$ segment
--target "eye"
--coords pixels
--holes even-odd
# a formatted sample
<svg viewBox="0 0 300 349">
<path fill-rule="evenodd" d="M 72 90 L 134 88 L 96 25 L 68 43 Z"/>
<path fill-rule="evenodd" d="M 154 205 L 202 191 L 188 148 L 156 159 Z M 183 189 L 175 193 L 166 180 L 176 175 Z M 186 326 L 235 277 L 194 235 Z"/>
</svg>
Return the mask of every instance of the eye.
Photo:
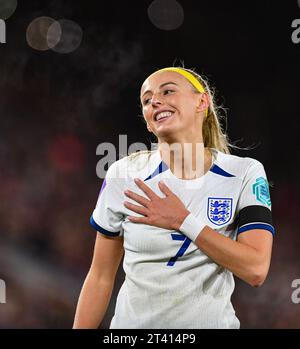
<svg viewBox="0 0 300 349">
<path fill-rule="evenodd" d="M 170 91 L 172 93 L 176 91 L 169 89 L 167 89 L 163 91 L 163 92 L 164 95 L 169 94 Z M 143 105 L 147 105 L 151 99 L 149 98 L 148 98 L 143 101 Z"/>
<path fill-rule="evenodd" d="M 143 102 L 143 105 L 149 104 L 147 103 L 151 100 L 150 99 L 149 97 L 147 100 L 146 98 Z"/>
<path fill-rule="evenodd" d="M 164 94 L 168 94 L 168 92 L 174 92 L 174 90 L 168 89 L 166 90 L 164 90 Z"/>
</svg>

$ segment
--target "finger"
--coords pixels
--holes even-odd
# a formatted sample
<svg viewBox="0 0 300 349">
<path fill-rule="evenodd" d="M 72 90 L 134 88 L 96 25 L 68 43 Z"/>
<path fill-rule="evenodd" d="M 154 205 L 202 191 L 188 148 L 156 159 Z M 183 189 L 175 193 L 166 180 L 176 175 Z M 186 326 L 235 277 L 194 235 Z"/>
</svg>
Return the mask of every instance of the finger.
<svg viewBox="0 0 300 349">
<path fill-rule="evenodd" d="M 135 205 L 126 201 L 125 200 L 124 205 L 125 207 L 132 211 L 142 215 L 145 216 L 146 216 L 147 211 L 146 208 L 145 208 L 141 206 Z"/>
<path fill-rule="evenodd" d="M 129 190 L 127 190 L 124 192 L 126 196 L 141 204 L 142 206 L 147 207 L 150 203 L 150 201 L 144 197 L 140 195 Z"/>
<path fill-rule="evenodd" d="M 160 190 L 167 196 L 169 196 L 173 194 L 174 196 L 174 194 L 169 188 L 163 181 L 160 181 L 158 182 Z"/>
<path fill-rule="evenodd" d="M 139 179 L 135 178 L 137 179 L 134 180 L 138 187 L 147 195 L 150 200 L 152 200 L 158 198 L 158 197 L 144 182 Z"/>
<path fill-rule="evenodd" d="M 128 216 L 128 218 L 131 222 L 135 223 L 148 224 L 147 222 L 147 218 L 145 217 L 140 217 Z"/>
</svg>

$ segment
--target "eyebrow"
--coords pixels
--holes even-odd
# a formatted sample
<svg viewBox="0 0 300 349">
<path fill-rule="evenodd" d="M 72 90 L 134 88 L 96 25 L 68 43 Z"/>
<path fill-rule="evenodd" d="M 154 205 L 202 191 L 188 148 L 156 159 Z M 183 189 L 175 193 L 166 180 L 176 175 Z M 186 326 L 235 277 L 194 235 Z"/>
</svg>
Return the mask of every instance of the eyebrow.
<svg viewBox="0 0 300 349">
<path fill-rule="evenodd" d="M 171 84 L 173 84 L 177 86 L 179 85 L 173 82 L 167 82 L 162 84 L 158 87 L 161 88 L 166 85 Z M 148 91 L 145 91 L 141 97 L 142 99 L 143 97 L 146 93 L 151 92 L 151 90 L 146 90 Z"/>
</svg>

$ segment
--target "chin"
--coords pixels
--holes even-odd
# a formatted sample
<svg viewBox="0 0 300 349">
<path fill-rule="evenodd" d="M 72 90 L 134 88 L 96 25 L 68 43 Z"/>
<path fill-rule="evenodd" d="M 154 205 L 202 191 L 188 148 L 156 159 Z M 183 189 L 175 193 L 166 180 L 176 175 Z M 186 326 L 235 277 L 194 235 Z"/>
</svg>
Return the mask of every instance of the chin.
<svg viewBox="0 0 300 349">
<path fill-rule="evenodd" d="M 173 140 L 175 141 L 177 139 L 176 134 L 177 134 L 176 130 L 175 130 L 171 128 L 166 129 L 162 130 L 161 130 L 158 132 L 156 132 L 156 137 L 162 139 L 162 138 L 167 141 L 170 142 Z"/>
</svg>

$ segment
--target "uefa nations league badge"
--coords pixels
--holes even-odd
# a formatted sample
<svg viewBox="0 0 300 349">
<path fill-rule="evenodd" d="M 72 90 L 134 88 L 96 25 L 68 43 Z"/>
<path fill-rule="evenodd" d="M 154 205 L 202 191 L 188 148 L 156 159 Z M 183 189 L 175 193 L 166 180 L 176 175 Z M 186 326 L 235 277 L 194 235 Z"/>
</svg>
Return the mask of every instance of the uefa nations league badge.
<svg viewBox="0 0 300 349">
<path fill-rule="evenodd" d="M 208 219 L 214 224 L 220 226 L 218 225 L 223 225 L 229 222 L 232 216 L 232 209 L 233 199 L 231 198 L 208 198 L 208 204 L 207 211 Z"/>
</svg>

